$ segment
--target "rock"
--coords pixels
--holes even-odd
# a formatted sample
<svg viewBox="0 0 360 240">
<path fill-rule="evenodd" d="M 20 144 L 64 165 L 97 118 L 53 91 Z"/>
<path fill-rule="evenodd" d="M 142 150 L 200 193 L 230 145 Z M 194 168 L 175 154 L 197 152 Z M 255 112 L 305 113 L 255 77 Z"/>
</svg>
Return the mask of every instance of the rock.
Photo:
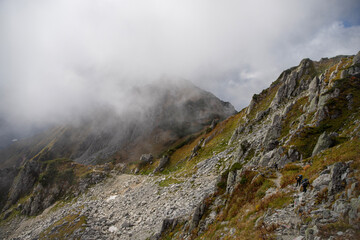
<svg viewBox="0 0 360 240">
<path fill-rule="evenodd" d="M 0 169 L 0 210 L 1 210 L 6 202 L 9 191 L 14 180 L 19 171 L 19 169 L 12 167 L 13 168 L 8 168 Z"/>
<path fill-rule="evenodd" d="M 160 236 L 168 230 L 173 231 L 178 223 L 178 219 L 169 219 L 167 218 L 163 220 L 162 226 L 159 234 L 158 235 Z"/>
<path fill-rule="evenodd" d="M 230 193 L 231 194 L 234 188 L 236 182 L 237 172 L 238 171 L 230 171 L 228 175 L 226 189 L 226 193 Z"/>
<path fill-rule="evenodd" d="M 170 159 L 166 154 L 165 156 L 163 156 L 160 160 L 159 164 L 156 169 L 154 169 L 153 173 L 161 172 L 163 169 L 168 163 Z"/>
<path fill-rule="evenodd" d="M 330 175 L 331 174 L 323 174 L 321 175 L 312 182 L 312 186 L 313 186 L 315 190 L 319 191 L 328 186 L 331 180 Z"/>
<path fill-rule="evenodd" d="M 271 150 L 273 151 L 270 151 L 263 155 L 260 160 L 259 163 L 260 166 L 268 166 L 270 162 L 270 161 L 273 157 L 276 150 Z"/>
<path fill-rule="evenodd" d="M 26 195 L 27 194 L 31 191 L 34 185 L 37 180 L 40 173 L 41 164 L 38 162 L 34 160 L 25 163 L 25 164 L 15 179 L 10 189 L 9 194 L 8 200 L 6 205 L 4 208 L 5 210 L 9 208 L 12 204 L 16 203 L 19 198 Z"/>
<path fill-rule="evenodd" d="M 318 228 L 316 227 L 318 226 L 315 226 L 311 228 L 307 228 L 305 232 L 305 239 L 307 240 L 311 240 L 315 238 L 315 237 L 319 232 Z"/>
<path fill-rule="evenodd" d="M 202 217 L 205 212 L 205 204 L 206 203 L 202 202 L 196 207 L 198 208 L 196 208 L 191 221 L 190 226 L 190 230 L 191 230 L 197 227 L 198 226 L 200 221 Z"/>
<path fill-rule="evenodd" d="M 332 133 L 323 132 L 319 137 L 317 142 L 312 153 L 312 156 L 314 156 L 318 153 L 330 147 L 334 146 L 335 142 L 336 142 L 336 138 L 338 135 L 337 133 L 331 132 Z"/>
<path fill-rule="evenodd" d="M 204 140 L 204 138 L 201 138 L 197 144 L 192 150 L 191 156 L 190 157 L 188 161 L 189 161 L 194 157 L 196 156 L 198 151 L 201 149 L 202 143 Z"/>
<path fill-rule="evenodd" d="M 3 220 L 6 220 L 12 213 L 13 212 L 12 209 L 9 209 L 5 211 L 3 216 Z"/>
<path fill-rule="evenodd" d="M 360 64 L 360 50 L 354 57 L 353 59 L 352 66 L 357 65 L 355 64 Z"/>
<path fill-rule="evenodd" d="M 127 221 L 123 222 L 124 223 L 120 226 L 123 228 L 129 228 L 134 226 L 134 225 Z"/>
<path fill-rule="evenodd" d="M 112 232 L 117 232 L 118 230 L 119 229 L 115 226 L 110 226 L 109 228 L 109 232 L 114 233 Z"/>
<path fill-rule="evenodd" d="M 257 102 L 256 100 L 258 95 L 256 94 L 254 94 L 250 103 L 246 111 L 246 114 L 248 114 L 252 111 L 255 106 Z"/>
<path fill-rule="evenodd" d="M 262 120 L 265 116 L 269 114 L 270 110 L 270 108 L 269 108 L 266 110 L 258 112 L 255 118 L 256 123 L 257 122 Z"/>
<path fill-rule="evenodd" d="M 353 94 L 349 93 L 351 94 L 348 94 L 346 97 L 347 102 L 348 100 L 347 107 L 350 111 L 352 109 L 354 100 L 353 99 Z"/>
<path fill-rule="evenodd" d="M 348 202 L 342 199 L 338 199 L 333 205 L 332 209 L 337 213 L 343 216 L 343 217 L 347 216 L 349 211 L 350 211 L 351 208 L 349 203 L 346 203 Z"/>
<path fill-rule="evenodd" d="M 280 137 L 281 131 L 281 116 L 279 115 L 274 115 L 271 126 L 267 132 L 265 137 L 263 141 L 263 146 L 264 144 L 265 149 L 271 149 L 272 146 L 274 142 L 275 141 Z"/>
<path fill-rule="evenodd" d="M 358 198 L 352 198 L 350 201 L 350 209 L 348 214 L 349 218 L 349 223 L 355 227 L 356 229 L 360 229 L 360 226 L 358 225 L 360 217 L 359 208 L 360 210 L 360 196 L 356 197 Z"/>
<path fill-rule="evenodd" d="M 339 192 L 345 189 L 346 183 L 347 182 L 343 179 L 342 178 L 342 174 L 343 174 L 347 171 L 348 167 L 348 165 L 341 162 L 337 162 L 331 167 L 330 174 L 330 178 L 331 180 L 329 186 L 329 193 L 328 191 L 329 196 L 334 195 Z"/>
<path fill-rule="evenodd" d="M 141 155 L 140 160 L 140 162 L 145 164 L 152 163 L 153 160 L 153 156 L 149 153 L 150 154 L 145 154 Z"/>
</svg>

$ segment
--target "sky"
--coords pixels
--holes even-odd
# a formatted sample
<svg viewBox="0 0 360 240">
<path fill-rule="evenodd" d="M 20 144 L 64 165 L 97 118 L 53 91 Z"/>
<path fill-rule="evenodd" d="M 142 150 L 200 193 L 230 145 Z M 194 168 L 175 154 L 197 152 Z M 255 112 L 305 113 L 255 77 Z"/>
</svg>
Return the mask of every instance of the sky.
<svg viewBox="0 0 360 240">
<path fill-rule="evenodd" d="M 360 1 L 356 0 L 242 0 L 56 0 L 0 0 L 0 118 L 19 125 L 34 123 L 38 124 L 70 119 L 77 113 L 89 111 L 95 105 L 117 104 L 116 107 L 129 107 L 120 103 L 129 98 L 128 90 L 137 85 L 153 83 L 160 79 L 185 79 L 227 101 L 231 102 L 238 111 L 247 106 L 254 94 L 269 86 L 285 69 L 297 65 L 304 57 L 316 60 L 325 57 L 356 54 L 360 49 Z"/>
</svg>

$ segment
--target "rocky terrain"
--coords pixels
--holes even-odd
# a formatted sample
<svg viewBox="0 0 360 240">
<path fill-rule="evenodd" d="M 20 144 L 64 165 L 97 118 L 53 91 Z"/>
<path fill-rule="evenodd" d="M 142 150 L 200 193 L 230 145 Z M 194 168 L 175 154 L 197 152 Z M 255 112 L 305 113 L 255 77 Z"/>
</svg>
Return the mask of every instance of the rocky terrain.
<svg viewBox="0 0 360 240">
<path fill-rule="evenodd" d="M 28 198 L 18 202 L 14 201 L 3 214 L 0 226 L 1 238 L 19 239 L 204 239 L 358 239 L 360 233 L 360 52 L 354 56 L 340 56 L 313 61 L 309 59 L 302 60 L 299 65 L 283 72 L 271 86 L 253 97 L 249 106 L 238 113 L 219 123 L 213 122 L 207 129 L 169 149 L 164 156 L 143 155 L 138 163 L 126 164 L 121 167 L 111 164 L 97 168 L 87 169 L 89 180 L 94 172 L 105 176 L 82 187 L 82 183 L 89 181 L 79 177 L 71 199 L 64 199 L 50 206 L 43 212 L 32 218 L 18 212 L 26 206 L 23 202 L 29 201 L 35 192 L 24 193 Z M 304 193 L 302 187 L 296 187 L 296 178 L 300 174 L 311 184 Z M 73 165 L 76 171 L 84 170 L 81 165 Z"/>
<path fill-rule="evenodd" d="M 54 205 L 37 217 L 28 219 L 19 219 L 4 226 L 2 230 L 7 229 L 2 234 L 2 238 L 31 239 L 37 238 L 44 239 L 52 238 L 111 239 L 147 239 L 160 233 L 165 219 L 186 219 L 201 201 L 208 195 L 214 192 L 219 169 L 224 168 L 220 162 L 226 154 L 220 154 L 197 165 L 198 170 L 189 178 L 176 174 L 168 176 L 152 176 L 123 174 L 115 170 L 111 171 L 109 178 L 99 183 L 77 198 L 61 206 Z"/>
</svg>

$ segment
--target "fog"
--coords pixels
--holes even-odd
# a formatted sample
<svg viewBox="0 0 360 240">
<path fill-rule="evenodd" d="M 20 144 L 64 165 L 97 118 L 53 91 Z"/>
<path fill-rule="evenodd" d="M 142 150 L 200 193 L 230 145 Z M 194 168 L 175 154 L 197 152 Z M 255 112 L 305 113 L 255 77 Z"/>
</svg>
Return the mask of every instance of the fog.
<svg viewBox="0 0 360 240">
<path fill-rule="evenodd" d="M 274 1 L 260 0 L 242 1 L 228 0 L 222 1 L 208 0 L 32 0 L 0 0 L 0 120 L 11 124 L 17 129 L 48 124 L 70 121 L 90 111 L 95 107 L 112 106 L 120 112 L 132 107 L 131 88 L 153 83 L 161 79 L 174 80 L 185 79 L 225 100 L 230 102 L 239 110 L 248 104 L 252 95 L 267 87 L 285 69 L 298 64 L 302 58 L 308 57 L 316 60 L 341 54 L 356 54 L 360 49 L 360 2 L 356 0 L 306 0 L 298 1 L 280 0 Z"/>
</svg>

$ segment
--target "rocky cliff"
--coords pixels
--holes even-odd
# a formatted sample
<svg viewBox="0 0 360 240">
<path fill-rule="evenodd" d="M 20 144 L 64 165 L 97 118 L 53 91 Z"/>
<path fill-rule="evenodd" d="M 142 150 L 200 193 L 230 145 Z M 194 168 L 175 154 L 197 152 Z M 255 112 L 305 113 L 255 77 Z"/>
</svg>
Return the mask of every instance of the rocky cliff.
<svg viewBox="0 0 360 240">
<path fill-rule="evenodd" d="M 6 220 L 1 223 L 2 237 L 28 239 L 36 238 L 45 239 L 73 238 L 88 239 L 356 239 L 360 233 L 360 171 L 360 53 L 354 56 L 340 56 L 313 61 L 306 58 L 297 66 L 283 72 L 269 88 L 253 96 L 249 106 L 226 120 L 213 125 L 199 135 L 185 140 L 167 151 L 167 158 L 156 157 L 138 164 L 129 164 L 120 170 L 113 166 L 109 167 L 108 177 L 74 199 L 60 202 L 51 206 L 39 216 L 31 218 L 17 214 L 16 205 L 9 208 Z M 300 174 L 310 182 L 306 192 L 297 186 L 295 178 Z"/>
</svg>

